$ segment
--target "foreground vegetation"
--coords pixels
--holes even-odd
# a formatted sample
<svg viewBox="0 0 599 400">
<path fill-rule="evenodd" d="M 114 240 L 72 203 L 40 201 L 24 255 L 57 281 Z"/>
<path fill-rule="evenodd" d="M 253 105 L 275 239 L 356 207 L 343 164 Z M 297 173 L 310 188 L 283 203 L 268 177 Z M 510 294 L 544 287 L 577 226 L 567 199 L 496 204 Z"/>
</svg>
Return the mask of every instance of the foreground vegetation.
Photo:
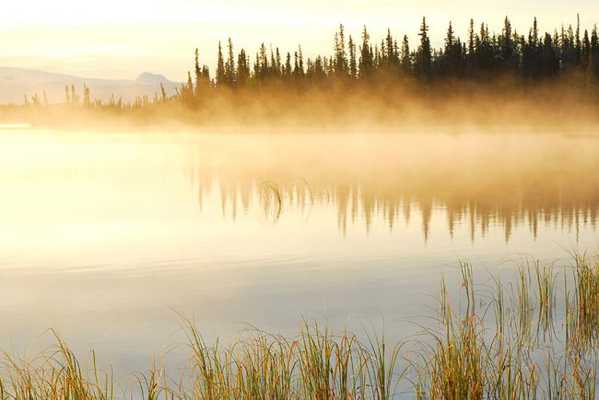
<svg viewBox="0 0 599 400">
<path fill-rule="evenodd" d="M 288 338 L 258 332 L 249 340 L 241 341 L 230 347 L 208 346 L 192 323 L 187 323 L 192 368 L 183 376 L 173 381 L 161 368 L 154 368 L 138 378 L 139 388 L 132 398 L 159 399 L 390 399 L 394 398 L 439 399 L 597 399 L 599 327 L 599 263 L 589 258 L 576 257 L 573 268 L 558 269 L 536 263 L 521 268 L 511 284 L 503 284 L 498 277 L 492 279 L 492 285 L 475 285 L 472 267 L 462 263 L 459 296 L 453 304 L 446 284 L 442 282 L 438 318 L 432 326 L 424 327 L 422 336 L 391 345 L 382 337 L 372 337 L 362 340 L 350 333 L 335 335 L 315 324 L 305 324 L 297 338 Z M 92 372 L 88 374 L 65 343 L 58 338 L 57 351 L 28 363 L 6 355 L 0 388 L 0 398 L 25 400 L 48 399 L 106 400 L 118 397 L 111 374 L 102 374 L 92 359 Z"/>
</svg>

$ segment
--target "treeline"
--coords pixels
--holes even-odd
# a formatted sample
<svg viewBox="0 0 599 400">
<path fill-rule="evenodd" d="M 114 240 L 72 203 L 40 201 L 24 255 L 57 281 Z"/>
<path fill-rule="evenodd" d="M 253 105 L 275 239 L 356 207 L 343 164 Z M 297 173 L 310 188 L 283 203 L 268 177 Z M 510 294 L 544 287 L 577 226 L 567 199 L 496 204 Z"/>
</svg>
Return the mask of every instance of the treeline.
<svg viewBox="0 0 599 400">
<path fill-rule="evenodd" d="M 446 82 L 472 82 L 483 85 L 507 79 L 519 86 L 535 86 L 540 82 L 557 82 L 563 76 L 576 77 L 576 91 L 583 87 L 594 87 L 599 80 L 599 34 L 597 25 L 590 30 L 581 28 L 579 16 L 575 26 L 564 26 L 551 32 L 542 32 L 535 17 L 526 34 L 518 33 L 507 16 L 499 33 L 491 32 L 487 23 L 477 24 L 471 18 L 466 39 L 456 35 L 453 23 L 449 23 L 442 46 L 436 48 L 432 45 L 426 18 L 422 19 L 416 43 L 410 43 L 407 34 L 396 38 L 389 28 L 385 37 L 379 41 L 374 41 L 365 26 L 357 39 L 347 33 L 342 24 L 335 34 L 331 54 L 306 57 L 300 45 L 296 50 L 284 52 L 279 48 L 262 43 L 254 55 L 242 48 L 237 52 L 232 40 L 219 44 L 215 72 L 202 63 L 199 50 L 195 50 L 194 70 L 188 72 L 187 82 L 183 83 L 174 95 L 167 93 L 164 87 L 160 86 L 153 97 L 140 97 L 128 102 L 114 96 L 109 101 L 94 99 L 89 88 L 85 85 L 80 96 L 72 85 L 65 88 L 65 105 L 81 105 L 92 109 L 129 111 L 167 103 L 188 106 L 214 114 L 223 110 L 214 105 L 217 92 L 236 103 L 237 111 L 241 102 L 265 102 L 267 91 L 255 90 L 261 88 L 277 88 L 286 93 L 303 93 L 313 88 L 320 89 L 329 87 L 366 90 L 374 94 L 402 87 L 408 81 L 410 88 Z M 46 96 L 36 96 L 25 100 L 26 104 L 47 105 Z M 426 94 L 436 93 L 431 89 L 416 91 Z"/>
<path fill-rule="evenodd" d="M 474 21 L 470 20 L 468 36 L 465 40 L 456 35 L 453 25 L 450 22 L 442 48 L 433 48 L 429 34 L 429 25 L 424 17 L 420 26 L 418 44 L 413 48 L 406 35 L 400 38 L 394 37 L 389 29 L 386 37 L 378 43 L 373 41 L 365 26 L 359 43 L 340 26 L 334 37 L 333 54 L 305 59 L 301 46 L 293 52 L 282 53 L 279 48 L 268 47 L 263 43 L 252 60 L 244 48 L 236 54 L 230 38 L 225 48 L 219 43 L 216 73 L 212 77 L 206 64 L 200 67 L 198 49 L 195 54 L 195 78 L 189 72 L 187 84 L 182 88 L 181 96 L 185 98 L 200 95 L 203 88 L 224 86 L 232 87 L 256 86 L 270 81 L 315 83 L 329 80 L 357 81 L 370 80 L 382 77 L 412 78 L 423 81 L 454 79 L 487 79 L 507 75 L 528 80 L 534 80 L 555 78 L 566 72 L 578 70 L 590 79 L 599 79 L 599 34 L 596 26 L 591 30 L 581 30 L 579 17 L 575 28 L 571 25 L 549 33 L 540 31 L 536 17 L 526 35 L 518 33 L 506 16 L 501 33 L 491 33 L 487 23 L 476 26 Z"/>
</svg>

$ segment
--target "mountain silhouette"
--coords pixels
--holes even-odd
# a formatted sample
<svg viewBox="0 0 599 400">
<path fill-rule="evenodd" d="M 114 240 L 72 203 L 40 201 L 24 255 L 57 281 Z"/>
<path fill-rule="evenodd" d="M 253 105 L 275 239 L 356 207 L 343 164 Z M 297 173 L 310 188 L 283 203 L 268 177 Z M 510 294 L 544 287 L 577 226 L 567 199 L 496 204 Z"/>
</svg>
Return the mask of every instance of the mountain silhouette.
<svg viewBox="0 0 599 400">
<path fill-rule="evenodd" d="M 89 87 L 94 98 L 107 101 L 114 95 L 116 99 L 121 98 L 126 101 L 130 101 L 138 97 L 148 96 L 153 97 L 155 93 L 160 93 L 160 87 L 162 83 L 168 95 L 173 95 L 180 84 L 170 80 L 162 75 L 145 72 L 141 74 L 134 80 L 90 79 L 78 76 L 18 68 L 0 67 L 0 103 L 4 104 L 8 103 L 21 104 L 24 100 L 24 96 L 32 96 L 36 94 L 40 96 L 45 92 L 50 103 L 60 103 L 65 101 L 65 86 L 74 85 L 78 92 L 82 93 L 84 84 Z"/>
</svg>

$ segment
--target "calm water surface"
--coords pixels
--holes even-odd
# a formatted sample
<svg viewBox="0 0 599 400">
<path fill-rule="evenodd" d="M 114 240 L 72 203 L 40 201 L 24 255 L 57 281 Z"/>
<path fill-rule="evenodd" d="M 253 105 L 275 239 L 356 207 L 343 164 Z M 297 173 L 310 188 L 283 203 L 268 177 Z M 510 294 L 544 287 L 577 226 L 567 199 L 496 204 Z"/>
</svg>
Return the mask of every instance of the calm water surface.
<svg viewBox="0 0 599 400">
<path fill-rule="evenodd" d="M 554 135 L 411 134 L 397 135 L 208 135 L 175 133 L 109 134 L 17 130 L 0 132 L 0 348 L 25 355 L 51 342 L 47 329 L 54 328 L 82 354 L 92 348 L 121 375 L 145 370 L 155 354 L 168 353 L 173 365 L 180 365 L 184 337 L 177 312 L 194 319 L 208 338 L 234 338 L 250 326 L 285 334 L 295 334 L 302 319 L 323 321 L 336 328 L 385 330 L 393 338 L 415 333 L 414 321 L 430 313 L 441 277 L 456 278 L 458 259 L 470 260 L 484 281 L 493 273 L 508 273 L 528 258 L 537 258 L 554 262 L 567 262 L 570 250 L 599 250 L 596 226 L 599 201 L 599 139 Z"/>
</svg>

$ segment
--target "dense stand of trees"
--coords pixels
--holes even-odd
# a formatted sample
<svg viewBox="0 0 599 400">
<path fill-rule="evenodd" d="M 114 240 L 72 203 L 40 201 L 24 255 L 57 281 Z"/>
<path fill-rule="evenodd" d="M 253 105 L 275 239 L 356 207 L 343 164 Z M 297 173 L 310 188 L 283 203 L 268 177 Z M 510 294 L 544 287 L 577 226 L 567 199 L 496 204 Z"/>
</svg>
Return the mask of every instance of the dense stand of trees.
<svg viewBox="0 0 599 400">
<path fill-rule="evenodd" d="M 114 98 L 104 103 L 93 99 L 89 87 L 84 87 L 81 97 L 72 86 L 65 87 L 65 103 L 116 109 L 134 109 L 150 105 L 176 101 L 185 104 L 197 105 L 212 98 L 213 92 L 223 88 L 230 92 L 244 88 L 253 89 L 263 87 L 304 88 L 315 86 L 337 85 L 373 87 L 407 80 L 417 83 L 431 83 L 449 81 L 464 81 L 487 82 L 509 77 L 523 84 L 551 80 L 567 75 L 576 75 L 584 85 L 592 86 L 594 82 L 599 82 L 599 34 L 596 26 L 590 30 L 581 28 L 579 17 L 575 26 L 562 27 L 552 32 L 541 32 L 536 17 L 527 33 L 523 34 L 516 31 L 506 16 L 500 33 L 491 33 L 487 23 L 477 24 L 471 19 L 465 40 L 456 35 L 453 24 L 449 23 L 442 46 L 438 48 L 432 46 L 426 17 L 421 20 L 417 43 L 410 43 L 407 35 L 396 37 L 388 30 L 386 36 L 378 42 L 372 39 L 365 26 L 358 38 L 348 35 L 342 24 L 333 37 L 332 54 L 305 58 L 301 45 L 293 51 L 283 52 L 280 48 L 262 43 L 253 56 L 243 48 L 237 52 L 231 39 L 218 45 L 216 69 L 212 74 L 208 66 L 201 64 L 200 52 L 196 48 L 194 69 L 188 73 L 187 82 L 181 85 L 175 96 L 168 95 L 162 86 L 152 98 L 139 98 L 130 103 Z M 42 104 L 47 103 L 46 96 L 25 97 L 25 103 Z"/>
<path fill-rule="evenodd" d="M 231 38 L 226 45 L 226 50 L 219 42 L 216 74 L 211 78 L 207 65 L 200 67 L 198 53 L 196 49 L 195 84 L 190 77 L 182 92 L 183 98 L 193 93 L 200 94 L 202 88 L 223 86 L 233 88 L 251 85 L 256 86 L 269 81 L 314 83 L 329 80 L 358 81 L 375 79 L 381 77 L 413 78 L 424 81 L 455 79 L 487 79 L 507 75 L 528 80 L 536 80 L 554 78 L 566 72 L 579 71 L 590 80 L 599 79 L 599 36 L 597 28 L 581 30 L 579 18 L 576 26 L 562 27 L 552 33 L 541 33 L 536 17 L 527 34 L 519 34 L 506 16 L 501 33 L 491 33 L 486 23 L 478 25 L 470 19 L 468 37 L 464 40 L 456 35 L 453 25 L 449 24 L 443 46 L 439 48 L 433 48 L 426 19 L 422 18 L 416 46 L 411 46 L 407 36 L 395 38 L 388 29 L 386 37 L 378 43 L 373 41 L 365 26 L 358 42 L 340 26 L 334 37 L 332 55 L 305 59 L 301 47 L 294 51 L 283 54 L 279 48 L 268 47 L 262 43 L 252 62 L 247 52 L 242 48 L 236 57 Z"/>
</svg>

